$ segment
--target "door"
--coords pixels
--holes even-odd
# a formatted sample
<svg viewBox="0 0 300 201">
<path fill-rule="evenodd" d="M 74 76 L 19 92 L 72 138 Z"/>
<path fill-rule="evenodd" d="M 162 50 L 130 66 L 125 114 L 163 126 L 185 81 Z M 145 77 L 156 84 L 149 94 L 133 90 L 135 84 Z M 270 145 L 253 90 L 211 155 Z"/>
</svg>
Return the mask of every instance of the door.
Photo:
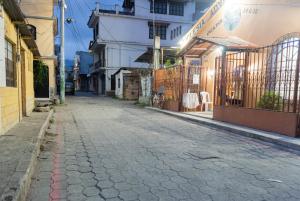
<svg viewBox="0 0 300 201">
<path fill-rule="evenodd" d="M 106 84 L 106 80 L 104 79 L 106 79 L 105 74 L 102 74 L 101 77 L 101 95 L 105 95 Z"/>
<path fill-rule="evenodd" d="M 49 98 L 49 70 L 47 65 L 40 61 L 34 61 L 34 85 L 35 97 L 38 98 Z"/>
</svg>

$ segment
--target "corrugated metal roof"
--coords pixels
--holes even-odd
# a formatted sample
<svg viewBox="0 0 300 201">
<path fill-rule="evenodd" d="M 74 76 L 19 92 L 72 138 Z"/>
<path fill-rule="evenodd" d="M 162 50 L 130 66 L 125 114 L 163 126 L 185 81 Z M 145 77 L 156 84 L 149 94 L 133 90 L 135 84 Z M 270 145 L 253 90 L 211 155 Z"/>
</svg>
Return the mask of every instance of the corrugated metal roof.
<svg viewBox="0 0 300 201">
<path fill-rule="evenodd" d="M 3 2 L 3 6 L 6 12 L 9 16 L 11 19 L 19 29 L 20 33 L 24 39 L 25 42 L 28 47 L 32 52 L 35 57 L 39 57 L 40 55 L 38 48 L 33 38 L 33 36 L 30 30 L 29 29 L 22 12 L 20 8 L 16 2 L 14 1 L 16 0 L 4 0 Z"/>
<path fill-rule="evenodd" d="M 199 37 L 195 37 L 177 54 L 180 56 L 188 54 L 191 55 L 197 55 L 199 56 L 206 52 L 212 50 L 210 49 L 216 46 L 221 46 L 226 47 L 229 51 L 247 49 L 253 49 L 258 47 L 258 46 L 250 42 L 249 42 L 237 37 L 211 37 L 197 36 Z"/>
</svg>

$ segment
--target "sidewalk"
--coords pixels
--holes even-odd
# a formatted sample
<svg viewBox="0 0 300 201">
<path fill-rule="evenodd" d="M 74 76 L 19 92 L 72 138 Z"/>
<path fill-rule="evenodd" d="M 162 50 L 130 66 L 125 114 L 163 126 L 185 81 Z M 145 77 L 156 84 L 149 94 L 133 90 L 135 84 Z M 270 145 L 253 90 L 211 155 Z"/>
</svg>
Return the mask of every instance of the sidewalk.
<svg viewBox="0 0 300 201">
<path fill-rule="evenodd" d="M 37 157 L 40 151 L 40 145 L 44 135 L 46 129 L 47 129 L 49 121 L 53 113 L 52 109 L 49 113 L 32 113 L 31 117 L 24 117 L 23 120 L 14 127 L 8 131 L 5 135 L 0 136 L 0 201 L 20 201 L 25 199 L 27 191 L 30 186 L 31 178 L 36 163 Z"/>
<path fill-rule="evenodd" d="M 267 132 L 259 130 L 241 126 L 235 125 L 214 120 L 208 118 L 200 117 L 197 116 L 184 113 L 174 112 L 157 108 L 151 107 L 145 107 L 150 110 L 159 112 L 189 121 L 195 122 L 197 123 L 206 125 L 222 129 L 241 135 L 249 137 L 276 144 L 283 146 L 287 148 L 298 150 L 300 150 L 300 139 L 298 138 L 294 138 L 278 134 L 277 133 Z"/>
</svg>

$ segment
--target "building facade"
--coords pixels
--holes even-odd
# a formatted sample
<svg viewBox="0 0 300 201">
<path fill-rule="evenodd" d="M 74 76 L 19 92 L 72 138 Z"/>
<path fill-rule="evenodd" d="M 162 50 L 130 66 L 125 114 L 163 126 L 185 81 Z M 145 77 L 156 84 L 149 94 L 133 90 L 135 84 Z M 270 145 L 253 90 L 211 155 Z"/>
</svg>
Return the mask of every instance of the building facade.
<svg viewBox="0 0 300 201">
<path fill-rule="evenodd" d="M 15 1 L 4 1 L 0 7 L 0 134 L 2 134 L 12 127 L 21 120 L 23 116 L 29 116 L 34 108 L 33 68 L 33 60 L 39 57 L 40 55 L 32 33 L 27 24 L 19 7 Z"/>
<path fill-rule="evenodd" d="M 101 5 L 93 11 L 88 22 L 88 26 L 93 30 L 93 39 L 90 43 L 90 49 L 93 53 L 94 60 L 94 64 L 91 70 L 91 89 L 100 94 L 114 94 L 115 86 L 115 79 L 112 75 L 120 68 L 149 68 L 149 62 L 142 61 L 138 59 L 141 55 L 146 54 L 152 49 L 153 43 L 153 16 L 155 20 L 155 31 L 157 36 L 160 36 L 161 43 L 161 47 L 167 48 L 176 47 L 179 39 L 192 27 L 196 14 L 196 2 L 194 0 L 172 1 L 156 1 L 152 6 L 152 1 L 146 0 L 141 0 L 137 1 L 131 0 L 124 0 L 123 4 L 112 7 L 106 7 Z"/>
<path fill-rule="evenodd" d="M 300 34 L 300 25 L 298 21 L 300 14 L 300 6 L 299 1 L 291 0 L 267 0 L 263 1 L 257 0 L 217 0 L 206 13 L 181 40 L 181 55 L 184 59 L 184 69 L 194 68 L 193 63 L 197 63 L 196 67 L 197 71 L 196 75 L 200 77 L 200 90 L 208 92 L 213 100 L 213 119 L 269 131 L 276 132 L 291 136 L 299 136 L 299 102 Z"/>
<path fill-rule="evenodd" d="M 80 91 L 89 91 L 89 79 L 88 81 L 89 71 L 90 68 L 93 64 L 93 56 L 88 52 L 81 51 L 77 51 L 75 55 L 74 62 L 74 78 L 75 90 Z"/>
<path fill-rule="evenodd" d="M 57 19 L 54 15 L 54 7 L 58 0 L 51 0 L 47 1 L 43 0 L 21 0 L 19 4 L 24 15 L 29 24 L 35 29 L 36 33 L 36 42 L 41 54 L 40 60 L 48 66 L 49 84 L 49 90 L 43 98 L 48 98 L 52 99 L 56 94 L 56 72 L 57 60 L 55 54 L 55 37 L 57 33 Z"/>
</svg>

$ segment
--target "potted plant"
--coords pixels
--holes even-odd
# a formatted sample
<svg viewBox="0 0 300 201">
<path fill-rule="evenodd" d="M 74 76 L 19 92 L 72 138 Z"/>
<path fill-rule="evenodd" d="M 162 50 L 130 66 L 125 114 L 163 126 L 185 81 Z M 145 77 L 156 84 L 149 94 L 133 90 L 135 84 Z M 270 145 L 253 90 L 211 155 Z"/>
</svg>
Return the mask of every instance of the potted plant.
<svg viewBox="0 0 300 201">
<path fill-rule="evenodd" d="M 273 91 L 268 91 L 263 94 L 263 95 L 260 99 L 257 105 L 257 108 L 262 109 L 264 109 L 276 111 L 280 111 L 282 108 L 283 104 L 283 100 L 281 96 L 277 94 Z"/>
</svg>

